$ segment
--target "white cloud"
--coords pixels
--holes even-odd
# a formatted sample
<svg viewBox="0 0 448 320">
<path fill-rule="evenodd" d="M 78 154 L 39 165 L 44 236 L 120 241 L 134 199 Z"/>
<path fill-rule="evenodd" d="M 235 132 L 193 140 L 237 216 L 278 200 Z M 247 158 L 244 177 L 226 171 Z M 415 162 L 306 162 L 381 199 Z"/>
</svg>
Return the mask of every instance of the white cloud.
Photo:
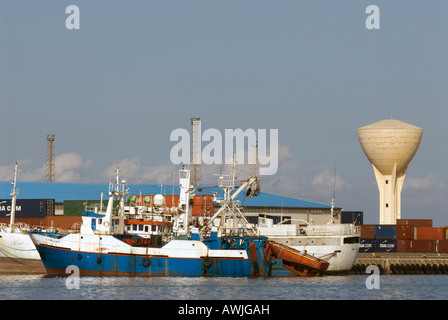
<svg viewBox="0 0 448 320">
<path fill-rule="evenodd" d="M 427 190 L 433 188 L 439 188 L 444 187 L 444 184 L 437 175 L 434 174 L 430 174 L 425 177 L 421 178 L 416 178 L 410 177 L 406 178 L 406 179 L 404 183 L 404 188 L 409 189 L 423 190 Z"/>
<path fill-rule="evenodd" d="M 315 176 L 311 182 L 311 184 L 317 187 L 322 187 L 326 188 L 330 187 L 332 188 L 336 187 L 337 188 L 344 187 L 345 183 L 345 182 L 342 177 L 336 175 L 328 170 L 326 170 Z"/>
<path fill-rule="evenodd" d="M 175 183 L 178 183 L 178 169 L 173 164 L 165 164 L 153 166 L 143 165 L 140 158 L 135 158 L 131 159 L 122 159 L 105 169 L 101 175 L 106 178 L 110 178 L 114 176 L 116 167 L 118 166 L 120 170 L 120 177 L 127 179 L 128 183 L 167 184 L 172 184 L 174 174 Z"/>
<path fill-rule="evenodd" d="M 86 176 L 87 170 L 92 164 L 92 161 L 90 160 L 85 161 L 81 156 L 73 152 L 65 153 L 60 155 L 55 158 L 55 180 L 59 182 L 80 182 Z M 42 170 L 45 172 L 45 165 Z"/>
</svg>

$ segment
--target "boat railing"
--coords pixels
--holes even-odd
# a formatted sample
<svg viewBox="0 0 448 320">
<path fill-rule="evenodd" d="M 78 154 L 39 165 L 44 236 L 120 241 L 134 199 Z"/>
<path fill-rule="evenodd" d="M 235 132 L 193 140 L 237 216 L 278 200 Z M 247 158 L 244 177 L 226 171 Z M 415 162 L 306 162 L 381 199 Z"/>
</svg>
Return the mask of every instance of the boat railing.
<svg viewBox="0 0 448 320">
<path fill-rule="evenodd" d="M 352 224 L 330 224 L 328 225 L 309 225 L 303 228 L 305 234 L 315 236 L 329 236 L 350 235 L 354 235 L 359 234 L 360 228 Z"/>
<path fill-rule="evenodd" d="M 5 223 L 0 223 L 0 231 L 6 232 L 4 231 L 8 230 L 6 229 L 8 225 Z"/>
<path fill-rule="evenodd" d="M 249 230 L 246 228 L 220 228 L 220 229 L 222 236 L 240 237 L 244 237 L 249 236 L 253 233 L 247 231 Z"/>
</svg>

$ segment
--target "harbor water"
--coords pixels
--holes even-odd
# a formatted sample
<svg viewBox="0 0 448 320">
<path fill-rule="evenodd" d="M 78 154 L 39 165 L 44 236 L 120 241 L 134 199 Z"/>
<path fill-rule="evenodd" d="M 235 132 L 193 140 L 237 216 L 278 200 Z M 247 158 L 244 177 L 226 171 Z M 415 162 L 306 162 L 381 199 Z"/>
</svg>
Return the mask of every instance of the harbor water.
<svg viewBox="0 0 448 320">
<path fill-rule="evenodd" d="M 256 278 L 158 277 L 84 277 L 76 278 L 41 275 L 0 275 L 0 300 L 178 300 L 247 300 L 251 301 L 260 300 L 448 300 L 448 275 L 379 275 L 373 288 L 368 275 L 360 275 L 325 275 L 321 277 Z"/>
</svg>

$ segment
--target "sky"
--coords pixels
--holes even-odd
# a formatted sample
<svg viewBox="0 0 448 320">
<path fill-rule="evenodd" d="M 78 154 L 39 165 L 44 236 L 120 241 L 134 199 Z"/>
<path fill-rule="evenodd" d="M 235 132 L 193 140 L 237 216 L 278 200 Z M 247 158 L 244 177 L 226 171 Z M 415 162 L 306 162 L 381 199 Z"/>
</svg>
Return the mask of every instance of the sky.
<svg viewBox="0 0 448 320">
<path fill-rule="evenodd" d="M 345 210 L 363 210 L 365 223 L 379 223 L 378 191 L 372 168 L 361 148 L 357 135 L 357 128 L 391 117 L 423 128 L 423 136 L 419 149 L 409 165 L 402 193 L 402 218 L 432 218 L 435 226 L 448 225 L 447 197 L 448 193 L 448 126 L 448 3 L 444 1 L 299 1 L 272 0 L 84 1 L 0 1 L 0 146 L 0 180 L 12 180 L 15 161 L 19 163 L 19 181 L 45 181 L 46 134 L 55 134 L 56 182 L 108 183 L 116 162 L 130 183 L 172 184 L 179 166 L 171 163 L 170 152 L 176 142 L 170 141 L 170 133 L 179 127 L 190 131 L 190 117 L 200 117 L 203 131 L 212 128 L 224 133 L 225 129 L 278 129 L 278 169 L 275 174 L 261 177 L 262 191 L 328 204 L 334 196 L 337 205 Z M 223 173 L 223 166 L 202 166 L 203 183 L 216 184 L 216 174 Z M 73 12 L 65 13 L 70 4 L 79 7 L 79 29 L 67 29 L 66 22 Z M 379 30 L 365 27 L 372 13 L 365 10 L 371 4 L 379 9 Z M 239 172 L 241 178 L 247 173 L 247 167 Z"/>
</svg>

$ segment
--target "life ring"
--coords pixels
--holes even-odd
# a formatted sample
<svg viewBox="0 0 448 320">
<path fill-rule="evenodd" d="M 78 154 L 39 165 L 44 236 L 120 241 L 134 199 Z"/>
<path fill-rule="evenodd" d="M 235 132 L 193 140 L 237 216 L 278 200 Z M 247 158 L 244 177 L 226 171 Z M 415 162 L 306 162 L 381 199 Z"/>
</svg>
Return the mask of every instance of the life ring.
<svg viewBox="0 0 448 320">
<path fill-rule="evenodd" d="M 212 260 L 211 258 L 207 256 L 207 258 L 206 256 L 203 260 L 203 265 L 208 268 L 209 267 L 211 266 L 213 261 Z"/>
<path fill-rule="evenodd" d="M 106 221 L 102 224 L 106 227 L 108 227 L 110 223 L 107 221 Z"/>
<path fill-rule="evenodd" d="M 82 254 L 80 253 L 78 253 L 77 258 L 79 260 L 83 259 L 82 258 Z"/>
<path fill-rule="evenodd" d="M 149 267 L 151 264 L 151 259 L 149 257 L 145 257 L 144 259 L 143 257 L 142 264 L 144 267 Z"/>
</svg>

